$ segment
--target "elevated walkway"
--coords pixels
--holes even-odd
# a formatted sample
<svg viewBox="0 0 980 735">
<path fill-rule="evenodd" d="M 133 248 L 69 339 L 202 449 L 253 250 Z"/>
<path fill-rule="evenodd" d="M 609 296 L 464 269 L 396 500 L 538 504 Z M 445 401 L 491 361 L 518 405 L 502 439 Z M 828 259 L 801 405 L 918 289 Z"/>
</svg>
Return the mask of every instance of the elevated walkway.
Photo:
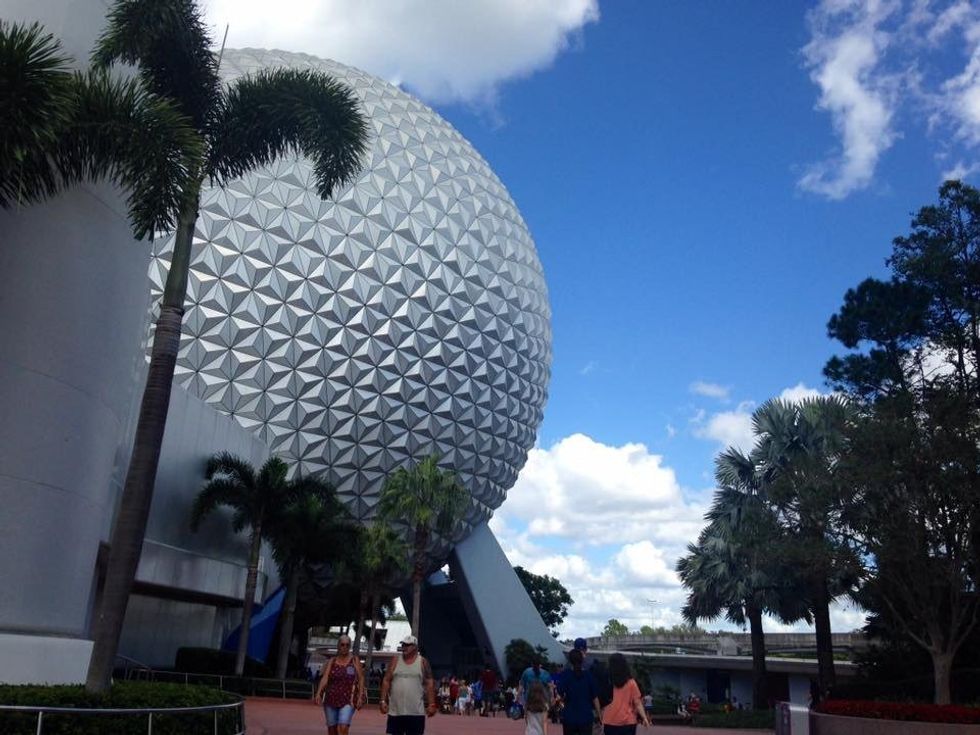
<svg viewBox="0 0 980 735">
<path fill-rule="evenodd" d="M 696 654 L 736 656 L 751 655 L 751 637 L 749 633 L 723 632 L 715 634 L 685 635 L 661 634 L 650 635 L 636 634 L 621 636 L 602 636 L 587 638 L 589 650 L 683 654 Z M 816 635 L 811 633 L 767 633 L 765 637 L 767 654 L 773 655 L 786 654 L 816 655 Z M 868 649 L 869 642 L 862 633 L 834 633 L 832 637 L 835 652 L 847 652 L 852 654 Z"/>
</svg>

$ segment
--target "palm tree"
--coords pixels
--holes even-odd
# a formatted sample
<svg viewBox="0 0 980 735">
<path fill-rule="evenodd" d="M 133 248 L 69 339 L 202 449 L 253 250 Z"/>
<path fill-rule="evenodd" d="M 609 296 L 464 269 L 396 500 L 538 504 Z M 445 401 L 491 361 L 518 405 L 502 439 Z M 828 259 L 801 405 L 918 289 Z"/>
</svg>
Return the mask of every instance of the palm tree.
<svg viewBox="0 0 980 735">
<path fill-rule="evenodd" d="M 116 0 L 108 14 L 108 25 L 96 45 L 92 63 L 101 71 L 118 62 L 134 65 L 142 85 L 174 107 L 192 133 L 193 145 L 182 149 L 189 160 L 181 177 L 150 179 L 150 173 L 137 176 L 131 198 L 143 209 L 174 211 L 174 249 L 155 328 L 146 383 L 121 500 L 112 531 L 104 592 L 92 627 L 95 641 L 87 679 L 90 692 L 107 689 L 145 532 L 169 404 L 184 309 L 192 243 L 202 185 L 208 180 L 222 184 L 289 152 L 300 152 L 312 158 L 320 196 L 326 197 L 357 174 L 367 141 L 367 124 L 350 89 L 322 73 L 284 69 L 268 70 L 240 78 L 226 89 L 221 83 L 213 44 L 195 0 Z M 165 210 L 165 205 L 175 202 L 175 210 Z"/>
<path fill-rule="evenodd" d="M 705 517 L 710 523 L 701 533 L 697 543 L 688 545 L 688 555 L 678 560 L 677 570 L 683 584 L 690 591 L 682 613 L 687 622 L 694 626 L 700 620 L 712 620 L 723 614 L 730 622 L 743 626 L 748 622 L 751 636 L 753 667 L 753 707 L 760 710 L 767 707 L 765 644 L 762 617 L 765 613 L 774 614 L 786 623 L 808 617 L 808 611 L 794 584 L 795 576 L 779 559 L 778 546 L 781 533 L 774 516 L 758 497 L 733 488 L 723 488 L 716 492 L 714 503 Z"/>
<path fill-rule="evenodd" d="M 327 482 L 314 476 L 304 476 L 288 482 L 286 502 L 267 523 L 267 536 L 272 546 L 273 556 L 287 591 L 280 624 L 280 635 L 276 677 L 285 678 L 290 646 L 292 641 L 298 592 L 304 566 L 311 563 L 330 563 L 342 558 L 352 547 L 352 539 L 360 528 L 350 523 L 348 509 L 337 499 L 335 488 Z"/>
<path fill-rule="evenodd" d="M 191 528 L 196 531 L 205 517 L 221 506 L 233 508 L 232 525 L 236 533 L 249 528 L 250 543 L 240 636 L 235 666 L 235 675 L 242 676 L 248 647 L 249 631 L 257 582 L 258 565 L 263 537 L 269 527 L 275 523 L 275 516 L 289 500 L 292 489 L 287 479 L 288 467 L 283 460 L 273 457 L 266 461 L 258 472 L 246 461 L 229 453 L 219 453 L 209 459 L 206 469 L 207 483 L 197 496 L 192 509 Z"/>
<path fill-rule="evenodd" d="M 333 579 L 335 584 L 348 588 L 357 599 L 354 614 L 354 631 L 351 652 L 355 655 L 359 654 L 361 637 L 363 632 L 370 592 L 365 584 L 366 531 L 365 527 L 358 527 L 358 533 L 350 539 L 350 552 L 332 566 Z M 349 620 L 347 626 L 349 631 Z"/>
<path fill-rule="evenodd" d="M 382 521 L 377 521 L 366 530 L 363 547 L 363 589 L 369 593 L 369 606 L 371 617 L 370 633 L 368 638 L 365 668 L 370 672 L 374 650 L 374 642 L 382 597 L 387 595 L 394 581 L 408 571 L 408 550 L 403 540 L 391 527 Z"/>
<path fill-rule="evenodd" d="M 140 78 L 116 79 L 103 68 L 84 72 L 72 70 L 72 59 L 62 54 L 61 43 L 38 24 L 26 25 L 0 21 L 0 205 L 5 208 L 36 203 L 84 180 L 111 180 L 128 194 L 129 214 L 137 240 L 174 227 L 182 204 L 182 192 L 192 184 L 192 172 L 203 155 L 203 141 L 176 103 L 151 91 Z"/>
<path fill-rule="evenodd" d="M 776 399 L 766 402 L 753 415 L 753 429 L 758 441 L 748 457 L 732 455 L 718 469 L 719 481 L 742 482 L 748 491 L 759 493 L 776 512 L 780 523 L 793 541 L 784 546 L 787 558 L 798 568 L 805 571 L 817 642 L 818 676 L 822 693 L 834 685 L 835 677 L 829 608 L 831 601 L 848 588 L 851 568 L 856 567 L 847 546 L 835 540 L 846 491 L 838 479 L 839 460 L 845 451 L 845 429 L 854 415 L 846 400 L 837 396 L 823 396 L 795 403 Z"/>
<path fill-rule="evenodd" d="M 379 502 L 380 516 L 387 521 L 406 523 L 412 534 L 412 550 L 413 563 L 411 576 L 413 588 L 412 633 L 419 638 L 421 586 L 429 567 L 428 548 L 433 532 L 444 534 L 449 532 L 458 520 L 468 494 L 453 472 L 440 469 L 438 465 L 439 455 L 432 454 L 408 470 L 402 466 L 387 478 L 383 486 Z"/>
</svg>

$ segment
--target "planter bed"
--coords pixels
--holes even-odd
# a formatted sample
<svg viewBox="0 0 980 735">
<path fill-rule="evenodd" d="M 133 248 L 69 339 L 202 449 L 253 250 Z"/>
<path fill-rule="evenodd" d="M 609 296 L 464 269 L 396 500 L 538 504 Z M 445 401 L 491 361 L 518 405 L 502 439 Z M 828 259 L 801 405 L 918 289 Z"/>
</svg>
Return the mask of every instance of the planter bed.
<svg viewBox="0 0 980 735">
<path fill-rule="evenodd" d="M 810 727 L 812 735 L 964 735 L 980 733 L 980 709 L 950 705 L 914 704 L 893 702 L 829 700 L 810 714 Z"/>
</svg>

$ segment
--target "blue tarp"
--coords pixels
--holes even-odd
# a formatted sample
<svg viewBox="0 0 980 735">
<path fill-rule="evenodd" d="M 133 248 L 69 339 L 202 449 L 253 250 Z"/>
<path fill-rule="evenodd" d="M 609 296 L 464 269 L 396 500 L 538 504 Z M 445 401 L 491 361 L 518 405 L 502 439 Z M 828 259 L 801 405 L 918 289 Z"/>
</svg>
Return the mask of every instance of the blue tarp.
<svg viewBox="0 0 980 735">
<path fill-rule="evenodd" d="M 254 606 L 251 620 L 247 656 L 265 662 L 268 657 L 272 641 L 285 598 L 285 586 L 280 586 L 263 604 Z M 240 624 L 228 637 L 224 642 L 222 650 L 237 651 L 241 627 Z"/>
</svg>

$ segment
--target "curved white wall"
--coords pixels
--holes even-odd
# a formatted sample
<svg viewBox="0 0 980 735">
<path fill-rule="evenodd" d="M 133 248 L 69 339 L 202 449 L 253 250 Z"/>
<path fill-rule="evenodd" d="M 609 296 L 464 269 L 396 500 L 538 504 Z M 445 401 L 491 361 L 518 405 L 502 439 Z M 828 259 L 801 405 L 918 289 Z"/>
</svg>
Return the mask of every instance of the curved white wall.
<svg viewBox="0 0 980 735">
<path fill-rule="evenodd" d="M 0 213 L 0 405 L 4 410 L 0 430 L 0 560 L 0 632 L 83 637 L 86 631 L 95 558 L 107 519 L 112 514 L 111 482 L 118 444 L 125 431 L 134 390 L 149 291 L 146 275 L 149 255 L 148 244 L 135 242 L 125 218 L 109 204 L 116 198 L 109 187 L 80 187 L 42 205 Z"/>
<path fill-rule="evenodd" d="M 149 291 L 146 271 L 149 260 L 149 244 L 134 241 L 119 194 L 110 186 L 79 186 L 45 204 L 0 212 L 0 401 L 3 418 L 0 427 L 0 633 L 10 643 L 12 635 L 36 637 L 36 647 L 43 648 L 58 636 L 76 640 L 64 647 L 78 660 L 80 639 L 86 634 L 96 552 L 112 510 L 112 475 L 120 438 L 125 432 L 134 391 Z M 106 6 L 104 0 L 1 0 L 0 14 L 6 21 L 39 21 L 62 40 L 66 51 L 84 63 L 103 24 Z M 6 649 L 0 640 L 0 661 Z"/>
</svg>

